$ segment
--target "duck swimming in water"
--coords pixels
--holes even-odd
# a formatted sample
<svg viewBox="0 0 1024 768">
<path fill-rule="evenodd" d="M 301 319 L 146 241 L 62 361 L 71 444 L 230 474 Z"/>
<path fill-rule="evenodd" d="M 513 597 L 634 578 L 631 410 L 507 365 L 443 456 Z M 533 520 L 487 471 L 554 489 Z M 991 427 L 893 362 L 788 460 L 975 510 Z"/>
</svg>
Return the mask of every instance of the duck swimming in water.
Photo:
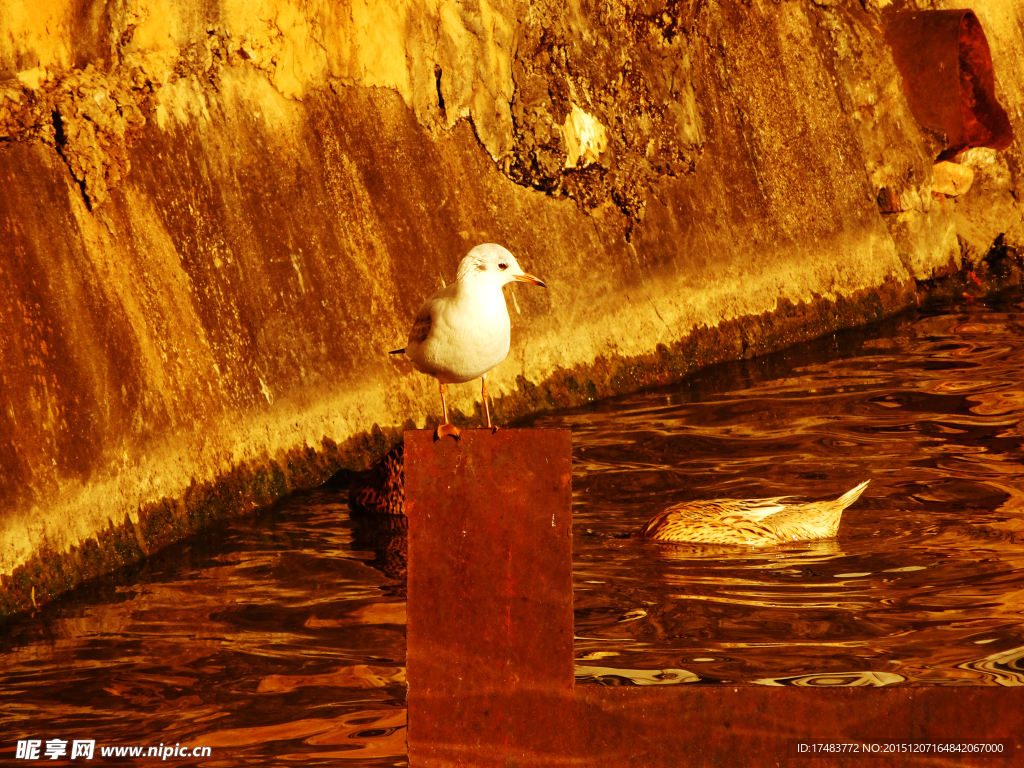
<svg viewBox="0 0 1024 768">
<path fill-rule="evenodd" d="M 369 468 L 359 473 L 352 482 L 349 493 L 349 503 L 352 514 L 357 517 L 378 516 L 389 516 L 404 519 L 404 441 L 397 444 Z"/>
<path fill-rule="evenodd" d="M 408 521 L 404 512 L 404 443 L 400 442 L 369 468 L 357 474 L 351 482 L 349 493 L 350 516 L 353 522 L 352 543 L 354 548 L 374 553 L 374 559 L 365 561 L 366 565 L 378 569 L 390 578 L 404 580 L 407 576 L 407 543 Z"/>
<path fill-rule="evenodd" d="M 762 546 L 835 537 L 843 511 L 857 500 L 868 485 L 866 480 L 835 500 L 799 503 L 789 501 L 790 496 L 745 500 L 725 499 L 685 502 L 671 506 L 650 519 L 641 530 L 640 537 L 664 542 L 706 544 L 727 544 L 751 546 Z"/>
</svg>

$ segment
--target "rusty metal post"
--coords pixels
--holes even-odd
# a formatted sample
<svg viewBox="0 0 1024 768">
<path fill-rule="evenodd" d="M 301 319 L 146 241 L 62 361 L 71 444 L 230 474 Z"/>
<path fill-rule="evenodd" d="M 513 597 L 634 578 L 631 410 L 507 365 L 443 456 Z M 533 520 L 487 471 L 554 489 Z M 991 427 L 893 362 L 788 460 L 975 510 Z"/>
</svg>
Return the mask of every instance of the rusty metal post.
<svg viewBox="0 0 1024 768">
<path fill-rule="evenodd" d="M 466 430 L 459 441 L 447 437 L 435 442 L 432 431 L 405 432 L 405 505 L 409 522 L 407 651 L 410 766 L 433 766 L 555 765 L 571 755 L 574 663 L 571 564 L 571 434 L 569 430 Z"/>
</svg>

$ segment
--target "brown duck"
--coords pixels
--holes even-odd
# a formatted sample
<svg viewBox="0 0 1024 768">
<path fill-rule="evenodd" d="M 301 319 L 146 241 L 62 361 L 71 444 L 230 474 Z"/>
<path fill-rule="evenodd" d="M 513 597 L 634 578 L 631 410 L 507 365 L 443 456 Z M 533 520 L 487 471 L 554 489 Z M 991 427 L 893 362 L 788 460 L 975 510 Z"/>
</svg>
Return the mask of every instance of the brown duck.
<svg viewBox="0 0 1024 768">
<path fill-rule="evenodd" d="M 359 473 L 350 486 L 349 503 L 352 514 L 357 517 L 380 516 L 404 517 L 404 442 L 400 442 L 369 468 Z"/>
<path fill-rule="evenodd" d="M 835 537 L 843 511 L 856 501 L 868 484 L 866 480 L 835 500 L 800 503 L 790 502 L 791 496 L 744 500 L 725 499 L 685 502 L 671 506 L 650 519 L 641 530 L 640 537 L 664 542 L 706 544 L 725 544 L 760 546 Z"/>
</svg>

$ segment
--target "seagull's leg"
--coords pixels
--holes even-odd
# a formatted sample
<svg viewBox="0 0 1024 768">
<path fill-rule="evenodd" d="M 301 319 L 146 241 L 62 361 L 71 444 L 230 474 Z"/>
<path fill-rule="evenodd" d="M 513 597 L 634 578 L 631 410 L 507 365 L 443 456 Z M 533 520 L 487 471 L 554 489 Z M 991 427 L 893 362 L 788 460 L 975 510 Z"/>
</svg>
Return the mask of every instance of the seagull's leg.
<svg viewBox="0 0 1024 768">
<path fill-rule="evenodd" d="M 446 395 L 446 390 L 447 388 L 445 383 L 439 381 L 439 386 L 440 394 L 442 401 L 443 415 L 445 424 L 449 424 L 449 419 L 445 395 Z"/>
<path fill-rule="evenodd" d="M 437 428 L 436 434 L 437 440 L 447 435 L 451 435 L 458 440 L 460 435 L 460 430 L 454 425 L 450 423 L 448 413 L 445 395 L 447 388 L 445 382 L 439 382 L 439 387 L 442 401 L 442 405 L 444 417 L 444 423 Z"/>
<path fill-rule="evenodd" d="M 488 392 L 486 382 L 486 373 L 481 377 L 482 383 L 482 400 L 485 418 L 486 428 L 491 429 L 496 432 L 498 428 L 493 426 L 490 418 L 488 400 Z"/>
</svg>

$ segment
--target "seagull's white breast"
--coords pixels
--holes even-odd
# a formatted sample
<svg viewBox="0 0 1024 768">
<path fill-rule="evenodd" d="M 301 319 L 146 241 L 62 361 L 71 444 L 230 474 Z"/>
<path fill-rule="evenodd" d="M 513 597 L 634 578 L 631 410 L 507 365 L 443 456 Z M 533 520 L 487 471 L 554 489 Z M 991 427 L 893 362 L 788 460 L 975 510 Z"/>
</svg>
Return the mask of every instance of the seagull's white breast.
<svg viewBox="0 0 1024 768">
<path fill-rule="evenodd" d="M 501 286 L 480 282 L 469 286 L 450 285 L 430 298 L 424 308 L 430 307 L 431 326 L 426 338 L 420 343 L 411 342 L 405 350 L 419 371 L 436 376 L 442 383 L 462 383 L 478 378 L 489 371 L 505 359 L 510 347 L 510 319 Z"/>
</svg>

